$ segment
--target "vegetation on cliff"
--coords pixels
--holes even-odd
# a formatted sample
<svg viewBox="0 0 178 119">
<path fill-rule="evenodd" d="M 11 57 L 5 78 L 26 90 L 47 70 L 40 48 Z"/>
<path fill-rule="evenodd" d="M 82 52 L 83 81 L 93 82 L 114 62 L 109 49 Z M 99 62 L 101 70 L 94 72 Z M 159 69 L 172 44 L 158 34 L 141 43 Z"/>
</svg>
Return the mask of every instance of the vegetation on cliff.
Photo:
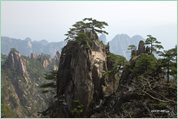
<svg viewBox="0 0 178 119">
<path fill-rule="evenodd" d="M 76 40 L 76 36 L 77 38 L 79 35 L 79 34 L 88 32 L 88 33 L 90 32 L 94 34 L 92 35 L 96 35 L 96 33 L 101 33 L 108 34 L 107 32 L 102 29 L 106 28 L 104 27 L 109 25 L 105 22 L 101 21 L 97 21 L 96 19 L 89 18 L 85 18 L 81 21 L 79 21 L 74 24 L 72 28 L 70 28 L 70 30 L 66 33 L 68 34 L 64 34 L 68 37 L 64 40 Z M 91 38 L 90 39 L 91 41 Z"/>
<path fill-rule="evenodd" d="M 176 48 L 167 51 L 161 52 L 162 47 L 155 37 L 149 35 L 145 42 L 140 40 L 138 47 L 132 45 L 128 46 L 132 53 L 129 63 L 124 57 L 110 53 L 109 48 L 109 44 L 105 45 L 101 42 L 98 39 L 97 33 L 107 33 L 102 29 L 107 23 L 103 22 L 99 22 L 91 18 L 87 18 L 82 21 L 77 22 L 66 35 L 68 41 L 67 45 L 63 48 L 59 65 L 59 69 L 57 75 L 57 100 L 50 105 L 48 109 L 42 114 L 48 117 L 175 117 L 176 115 L 176 68 Z M 153 55 L 160 55 L 158 58 Z M 96 31 L 96 27 L 101 29 Z M 166 76 L 168 81 L 166 81 Z"/>
<path fill-rule="evenodd" d="M 161 43 L 154 37 L 148 34 L 148 38 L 139 42 L 138 47 L 134 45 L 130 45 L 128 48 L 131 52 L 131 57 L 128 62 L 125 57 L 111 53 L 109 50 L 109 43 L 105 46 L 98 38 L 98 34 L 109 34 L 103 29 L 109 25 L 105 22 L 90 18 L 86 18 L 81 21 L 76 22 L 65 35 L 66 35 L 67 45 L 62 49 L 61 56 L 59 52 L 56 58 L 51 59 L 49 55 L 42 54 L 37 56 L 35 54 L 31 54 L 31 58 L 21 55 L 16 49 L 12 49 L 8 57 L 1 55 L 2 73 L 2 117 L 38 117 L 37 113 L 38 111 L 41 117 L 110 117 L 130 118 L 141 117 L 176 117 L 177 107 L 176 97 L 177 91 L 177 85 L 176 81 L 177 77 L 177 47 L 165 51 Z M 59 66 L 53 66 L 57 64 Z"/>
<path fill-rule="evenodd" d="M 172 64 L 170 69 L 176 69 L 176 48 L 171 49 L 162 53 L 158 52 L 162 57 L 157 58 L 152 54 L 150 50 L 152 46 L 145 47 L 146 44 L 141 41 L 137 50 L 133 47 L 132 56 L 128 64 L 124 68 L 118 88 L 116 94 L 112 95 L 111 97 L 107 99 L 107 103 L 102 107 L 105 108 L 101 110 L 101 112 L 96 113 L 91 117 L 176 117 L 176 110 L 177 112 L 176 105 L 177 105 L 176 100 L 176 88 L 177 90 L 176 82 L 176 78 L 177 72 L 174 70 L 168 70 L 168 64 Z M 167 77 L 171 79 L 170 81 L 166 81 Z M 165 53 L 169 53 L 169 55 L 165 55 Z M 107 113 L 101 113 L 105 111 Z M 166 63 L 164 61 L 167 59 Z M 157 51 L 156 49 L 153 51 Z"/>
</svg>

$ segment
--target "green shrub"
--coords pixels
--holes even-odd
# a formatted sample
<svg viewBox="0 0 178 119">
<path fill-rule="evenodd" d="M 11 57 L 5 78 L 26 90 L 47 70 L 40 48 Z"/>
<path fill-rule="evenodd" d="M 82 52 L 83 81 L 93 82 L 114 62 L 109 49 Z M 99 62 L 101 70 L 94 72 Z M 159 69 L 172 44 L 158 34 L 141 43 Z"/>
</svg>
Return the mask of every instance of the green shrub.
<svg viewBox="0 0 178 119">
<path fill-rule="evenodd" d="M 153 74 L 151 73 L 155 72 L 157 65 L 157 59 L 152 55 L 145 54 L 141 54 L 140 57 L 139 56 L 135 63 L 135 65 L 133 69 L 133 73 L 134 75 L 147 74 Z"/>
<path fill-rule="evenodd" d="M 71 112 L 74 116 L 77 115 L 75 116 L 80 116 L 80 114 L 84 111 L 84 107 L 83 104 L 80 104 L 82 103 L 78 100 L 73 100 L 72 104 L 72 108 Z"/>
</svg>

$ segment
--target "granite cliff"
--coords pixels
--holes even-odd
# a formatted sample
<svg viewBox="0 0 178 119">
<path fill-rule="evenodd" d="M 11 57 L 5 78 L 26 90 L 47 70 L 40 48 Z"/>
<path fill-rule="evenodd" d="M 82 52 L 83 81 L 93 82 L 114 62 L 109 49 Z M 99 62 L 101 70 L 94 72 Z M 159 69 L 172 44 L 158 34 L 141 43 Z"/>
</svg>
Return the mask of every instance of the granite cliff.
<svg viewBox="0 0 178 119">
<path fill-rule="evenodd" d="M 114 54 L 110 53 L 109 49 L 109 45 L 105 45 L 99 40 L 97 35 L 95 31 L 89 30 L 86 31 L 84 28 L 84 31 L 79 32 L 75 40 L 69 40 L 66 46 L 62 49 L 57 78 L 57 99 L 43 114 L 50 117 L 89 117 L 93 112 L 97 111 L 104 102 L 105 99 L 116 92 L 119 82 L 121 76 L 122 68 L 127 62 L 125 58 Z"/>
<path fill-rule="evenodd" d="M 2 57 L 4 58 L 2 64 L 2 78 L 1 76 L 2 82 L 2 117 L 39 117 L 38 112 L 42 111 L 46 106 L 48 102 L 48 99 L 49 95 L 43 95 L 39 86 L 40 86 L 43 81 L 44 83 L 44 74 L 53 69 L 56 68 L 59 61 L 58 59 L 51 59 L 45 55 L 44 54 L 40 55 L 36 55 L 32 54 L 31 57 L 27 57 L 20 54 L 17 50 L 13 48 L 7 57 L 6 56 Z M 58 57 L 56 54 L 56 58 Z"/>
</svg>

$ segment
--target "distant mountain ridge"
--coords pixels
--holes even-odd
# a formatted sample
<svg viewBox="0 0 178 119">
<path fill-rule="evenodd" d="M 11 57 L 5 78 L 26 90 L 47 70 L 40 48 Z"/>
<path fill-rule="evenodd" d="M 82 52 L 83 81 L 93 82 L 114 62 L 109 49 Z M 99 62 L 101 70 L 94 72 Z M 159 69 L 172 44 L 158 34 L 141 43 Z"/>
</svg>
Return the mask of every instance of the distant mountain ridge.
<svg viewBox="0 0 178 119">
<path fill-rule="evenodd" d="M 18 39 L 7 37 L 1 37 L 1 51 L 2 53 L 7 55 L 10 51 L 11 48 L 15 48 L 17 50 L 23 55 L 28 56 L 30 56 L 31 53 L 42 54 L 40 53 L 48 54 L 52 56 L 54 56 L 57 51 L 59 51 L 60 52 L 62 48 L 65 44 L 65 42 L 64 41 L 56 42 L 49 42 L 45 40 L 37 41 L 33 41 L 28 37 L 25 39 L 24 40 Z"/>
<path fill-rule="evenodd" d="M 24 40 L 7 37 L 1 37 L 1 51 L 2 53 L 7 55 L 9 53 L 11 48 L 14 48 L 18 50 L 22 55 L 29 56 L 32 54 L 30 53 L 40 54 L 42 53 L 51 55 L 53 57 L 57 51 L 61 52 L 62 48 L 64 47 L 66 43 L 65 41 L 55 42 L 49 42 L 45 40 L 37 41 L 33 41 L 29 38 L 28 37 Z M 131 51 L 127 50 L 128 46 L 132 44 L 136 46 L 138 46 L 139 41 L 144 39 L 143 37 L 139 35 L 135 35 L 131 37 L 126 34 L 118 34 L 111 40 L 106 39 L 106 35 L 102 34 L 99 37 L 100 40 L 105 44 L 107 44 L 107 41 L 109 41 L 110 49 L 111 52 L 126 57 L 126 59 L 129 59 L 130 57 L 130 52 Z"/>
<path fill-rule="evenodd" d="M 139 35 L 135 35 L 131 37 L 126 34 L 120 34 L 116 35 L 110 42 L 109 40 L 110 50 L 111 52 L 116 54 L 121 55 L 125 57 L 127 58 L 125 59 L 130 59 L 130 55 L 131 53 L 128 49 L 129 44 L 130 45 L 133 45 L 138 46 L 140 40 L 143 40 L 144 42 L 144 38 L 143 37 Z"/>
</svg>

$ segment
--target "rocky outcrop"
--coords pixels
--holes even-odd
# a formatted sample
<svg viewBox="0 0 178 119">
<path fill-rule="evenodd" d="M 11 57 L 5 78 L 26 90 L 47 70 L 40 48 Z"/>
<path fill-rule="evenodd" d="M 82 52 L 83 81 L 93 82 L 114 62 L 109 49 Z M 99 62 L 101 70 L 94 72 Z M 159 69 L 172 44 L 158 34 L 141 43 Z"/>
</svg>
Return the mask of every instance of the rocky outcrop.
<svg viewBox="0 0 178 119">
<path fill-rule="evenodd" d="M 41 93 L 39 86 L 40 85 L 45 81 L 44 78 L 44 74 L 41 73 L 43 72 L 48 72 L 48 68 L 45 68 L 49 65 L 53 66 L 52 62 L 45 62 L 48 61 L 47 58 L 42 63 L 38 58 L 40 57 L 36 56 L 32 58 L 22 56 L 17 50 L 13 49 L 12 48 L 5 62 L 2 67 L 2 106 L 3 104 L 2 113 L 3 117 L 39 117 L 38 112 L 39 112 L 47 108 L 47 104 L 48 96 Z M 7 112 L 7 108 L 12 111 L 11 112 Z M 40 54 L 41 60 L 42 61 L 42 57 Z M 10 114 L 13 112 L 15 115 Z"/>
<path fill-rule="evenodd" d="M 169 93 L 169 91 L 175 92 L 176 90 L 176 85 L 173 84 L 177 81 L 173 81 L 171 84 L 166 84 L 166 80 L 164 78 L 164 73 L 160 71 L 159 67 L 157 67 L 159 63 L 157 59 L 147 51 L 149 51 L 149 47 L 146 48 L 146 52 L 145 49 L 144 42 L 140 41 L 139 45 L 138 50 L 134 50 L 135 54 L 131 59 L 129 63 L 130 64 L 125 65 L 124 69 L 122 73 L 121 78 L 119 82 L 119 85 L 116 92 L 108 97 L 100 108 L 101 109 L 90 116 L 91 117 L 97 118 L 110 117 L 114 118 L 117 117 L 128 118 L 133 117 L 137 118 L 144 117 L 158 117 L 156 118 L 165 117 L 176 117 L 176 93 Z"/>
<path fill-rule="evenodd" d="M 42 64 L 43 68 L 53 70 L 57 70 L 58 68 L 58 66 L 60 58 L 60 53 L 58 50 L 55 55 L 54 56 L 54 57 L 49 56 L 51 55 L 43 54 L 44 53 L 41 54 L 31 53 L 31 57 L 29 57 L 33 60 L 37 60 Z"/>
<path fill-rule="evenodd" d="M 130 61 L 132 65 L 133 61 L 134 63 L 135 61 L 140 55 L 144 53 L 148 53 L 150 49 L 148 46 L 145 48 L 145 45 L 144 41 L 141 40 L 138 45 L 138 49 L 133 49 L 131 52 L 131 56 Z"/>
<path fill-rule="evenodd" d="M 98 84 L 97 82 L 102 82 L 101 80 L 102 75 L 101 72 L 105 70 L 106 65 L 105 67 L 106 57 L 105 52 L 103 52 L 101 47 L 99 47 L 97 51 L 93 51 L 90 49 L 88 49 L 83 46 L 81 46 L 75 42 L 69 42 L 63 49 L 62 53 L 61 54 L 61 58 L 59 66 L 57 89 L 58 93 L 58 96 L 63 95 L 65 95 L 66 101 L 70 109 L 72 108 L 72 101 L 77 100 L 79 100 L 82 105 L 84 106 L 85 114 L 88 114 L 85 112 L 87 112 L 94 98 L 93 95 L 97 93 L 100 93 L 94 88 L 99 87 L 101 88 L 101 83 Z M 99 84 L 98 85 L 98 86 L 95 85 Z"/>
<path fill-rule="evenodd" d="M 137 55 L 139 55 L 143 53 L 145 53 L 145 46 L 144 41 L 141 40 L 139 43 L 138 48 Z"/>
<path fill-rule="evenodd" d="M 44 68 L 47 68 L 49 66 L 50 62 L 46 59 L 44 60 L 43 60 L 42 64 Z"/>
<path fill-rule="evenodd" d="M 53 61 L 57 64 L 59 64 L 60 59 L 61 55 L 62 54 L 58 51 L 57 50 L 56 54 L 53 59 L 55 60 Z M 57 65 L 57 67 L 58 67 L 58 66 Z"/>
<path fill-rule="evenodd" d="M 67 45 L 63 48 L 60 59 L 57 80 L 57 95 L 60 100 L 60 97 L 64 97 L 64 103 L 66 104 L 67 108 L 69 111 L 68 115 L 64 117 L 75 117 L 75 116 L 80 117 L 88 117 L 94 108 L 98 108 L 104 98 L 110 95 L 114 92 L 113 86 L 113 82 L 115 82 L 115 78 L 109 78 L 104 76 L 104 73 L 108 72 L 107 59 L 107 52 L 106 46 L 101 43 L 98 39 L 94 39 L 91 44 L 92 45 L 88 46 L 85 44 L 81 44 L 76 41 L 69 41 Z M 73 111 L 77 108 L 72 104 L 77 100 L 82 107 L 82 111 L 80 112 L 80 116 L 75 114 Z M 53 113 L 53 117 L 62 117 L 59 115 L 60 111 L 58 109 L 58 114 Z M 58 104 L 58 108 L 60 107 Z"/>
<path fill-rule="evenodd" d="M 37 59 L 38 55 L 35 53 L 31 53 L 31 59 Z"/>
<path fill-rule="evenodd" d="M 21 54 L 17 51 L 15 49 L 11 49 L 11 50 L 8 57 L 7 63 L 6 63 L 10 69 L 16 69 L 18 73 L 19 74 L 23 74 L 21 75 L 25 74 L 26 70 L 26 66 L 27 62 L 25 59 L 21 58 Z"/>
<path fill-rule="evenodd" d="M 57 51 L 55 56 L 54 57 L 55 60 L 58 61 L 60 60 L 60 57 L 61 55 L 59 51 Z"/>
</svg>

